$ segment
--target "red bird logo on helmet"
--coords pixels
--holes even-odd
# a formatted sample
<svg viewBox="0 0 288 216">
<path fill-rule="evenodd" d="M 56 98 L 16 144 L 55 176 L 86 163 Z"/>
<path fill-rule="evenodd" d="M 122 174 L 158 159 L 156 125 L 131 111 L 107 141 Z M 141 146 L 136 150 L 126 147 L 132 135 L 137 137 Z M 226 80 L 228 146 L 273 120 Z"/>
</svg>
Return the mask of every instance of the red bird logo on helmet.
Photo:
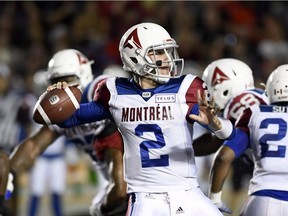
<svg viewBox="0 0 288 216">
<path fill-rule="evenodd" d="M 212 87 L 214 87 L 214 86 L 219 84 L 226 80 L 229 80 L 229 77 L 222 71 L 217 67 L 216 67 L 213 74 L 211 84 Z"/>
<path fill-rule="evenodd" d="M 132 41 L 138 48 L 142 48 L 142 46 L 139 40 L 138 34 L 137 31 L 137 27 L 136 29 L 132 31 L 125 41 L 124 44 L 123 48 L 124 47 L 125 48 L 127 47 L 131 49 L 133 48 L 131 44 Z"/>
<path fill-rule="evenodd" d="M 77 55 L 80 65 L 85 64 L 89 63 L 88 62 L 88 61 L 84 56 L 79 53 L 77 53 Z"/>
</svg>

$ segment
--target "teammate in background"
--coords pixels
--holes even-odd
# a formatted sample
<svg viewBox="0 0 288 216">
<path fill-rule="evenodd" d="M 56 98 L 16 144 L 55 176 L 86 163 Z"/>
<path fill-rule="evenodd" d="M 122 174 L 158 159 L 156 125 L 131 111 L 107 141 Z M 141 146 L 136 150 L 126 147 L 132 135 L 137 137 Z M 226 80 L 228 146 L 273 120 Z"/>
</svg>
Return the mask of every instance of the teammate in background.
<svg viewBox="0 0 288 216">
<path fill-rule="evenodd" d="M 61 135 L 65 135 L 69 139 L 91 156 L 92 160 L 96 161 L 96 165 L 98 164 L 94 149 L 94 142 L 98 139 L 103 139 L 114 134 L 114 148 L 124 149 L 121 137 L 117 135 L 118 131 L 113 125 L 111 121 L 102 120 L 102 121 L 95 122 L 67 129 L 60 128 L 55 125 L 51 126 L 44 125 L 37 131 L 22 142 L 19 147 L 12 155 L 10 161 L 11 165 L 10 168 L 15 173 L 19 173 L 31 167 L 38 156 Z M 49 79 L 51 83 L 65 81 L 71 84 L 79 83 L 81 88 L 84 89 L 81 101 L 86 102 L 93 98 L 94 89 L 97 87 L 94 85 L 91 66 L 92 62 L 79 51 L 72 49 L 66 49 L 56 53 L 49 62 L 48 68 L 48 72 L 50 75 Z M 102 200 L 105 195 L 106 197 L 106 188 L 108 184 L 99 165 L 95 167 L 99 179 L 104 181 L 97 185 L 100 190 L 96 195 L 100 196 L 98 200 Z M 118 191 L 118 186 L 126 185 L 125 184 L 123 177 L 118 179 L 113 179 L 117 184 L 117 188 L 115 198 L 120 196 L 119 200 L 126 196 L 126 192 L 122 194 L 122 187 Z"/>
<path fill-rule="evenodd" d="M 14 88 L 12 80 L 12 72 L 9 66 L 5 62 L 0 61 L 0 185 L 0 213 L 7 214 L 8 208 L 12 215 L 17 215 L 17 181 L 13 175 L 9 173 L 9 155 L 21 140 L 25 138 L 26 135 L 30 133 L 31 128 L 34 123 L 32 120 L 32 110 L 37 98 L 31 94 L 24 93 L 19 91 Z M 4 205 L 4 201 L 6 188 L 7 184 L 12 185 L 13 177 L 14 179 L 15 193 L 13 194 L 11 199 Z M 8 182 L 8 173 L 9 174 L 9 184 Z"/>
<path fill-rule="evenodd" d="M 62 196 L 65 190 L 66 178 L 66 164 L 64 152 L 65 152 L 65 137 L 61 136 L 53 142 L 53 144 L 46 149 L 43 154 L 42 154 L 36 159 L 35 164 L 32 169 L 30 173 L 29 178 L 30 197 L 28 205 L 28 216 L 34 216 L 39 215 L 39 210 L 41 199 L 46 193 L 51 194 L 51 210 L 53 211 L 53 215 L 58 216 L 64 215 L 62 201 Z"/>
<path fill-rule="evenodd" d="M 96 91 L 95 100 L 89 103 L 80 105 L 80 109 L 68 119 L 61 124 L 62 127 L 71 127 L 84 123 L 77 116 L 92 122 L 107 118 L 113 119 L 121 133 L 124 143 L 125 152 L 124 156 L 125 180 L 128 186 L 129 200 L 127 215 L 176 215 L 180 214 L 191 215 L 222 215 L 215 205 L 202 193 L 198 186 L 192 143 L 193 124 L 196 120 L 211 130 L 220 138 L 224 139 L 232 135 L 233 129 L 232 124 L 227 120 L 219 118 L 215 115 L 214 104 L 213 100 L 207 102 L 208 94 L 204 82 L 199 78 L 192 75 L 181 76 L 184 61 L 178 57 L 177 50 L 178 46 L 165 29 L 159 25 L 152 23 L 142 23 L 132 27 L 123 35 L 119 46 L 120 54 L 125 70 L 133 74 L 133 80 L 112 77 L 101 83 Z M 48 90 L 58 87 L 67 88 L 67 83 L 57 83 L 57 85 L 50 86 Z"/>
<path fill-rule="evenodd" d="M 67 143 L 65 136 L 60 136 L 37 158 L 34 165 L 30 171 L 29 180 L 29 186 L 30 198 L 28 202 L 28 215 L 32 216 L 35 215 L 39 215 L 39 212 L 43 212 L 40 208 L 41 204 L 41 200 L 46 194 L 50 194 L 51 208 L 50 208 L 55 216 L 59 215 L 64 215 L 64 211 L 63 207 L 62 198 L 65 190 L 66 180 L 66 175 L 67 171 L 66 165 L 69 164 L 69 165 L 74 164 L 78 161 L 78 157 L 74 143 Z M 42 92 L 47 88 L 49 76 L 47 70 L 41 70 L 36 72 L 33 78 L 34 81 L 33 92 L 37 95 Z M 42 125 L 37 124 L 37 128 Z"/>
<path fill-rule="evenodd" d="M 124 180 L 123 167 L 123 157 L 124 149 L 123 142 L 120 146 L 118 141 L 122 139 L 119 133 L 114 133 L 105 137 L 96 139 L 94 146 L 99 165 L 102 166 L 103 173 L 105 174 L 106 178 L 109 182 L 109 184 L 106 189 L 106 194 L 102 197 L 96 195 L 92 201 L 90 208 L 90 215 L 95 216 L 107 215 L 124 216 L 127 208 L 127 186 Z M 110 65 L 104 69 L 103 74 L 94 79 L 95 86 L 102 81 L 108 77 L 113 76 L 131 78 L 131 74 L 124 71 L 122 67 L 118 65 Z M 111 127 L 116 130 L 116 125 L 111 123 Z"/>
<path fill-rule="evenodd" d="M 226 141 L 217 154 L 211 172 L 211 192 L 216 196 L 221 203 L 221 193 L 224 182 L 231 166 L 233 160 L 241 155 L 246 149 L 250 148 L 253 152 L 254 168 L 254 172 L 249 187 L 248 198 L 241 212 L 242 216 L 261 216 L 265 215 L 274 216 L 284 216 L 288 215 L 288 189 L 287 180 L 288 176 L 287 157 L 286 149 L 288 145 L 288 135 L 287 131 L 288 115 L 288 64 L 280 66 L 273 71 L 269 77 L 266 84 L 266 90 L 270 105 L 254 105 L 246 109 L 238 119 L 236 123 L 236 135 L 233 139 Z"/>
<path fill-rule="evenodd" d="M 237 118 L 245 108 L 249 107 L 254 104 L 267 104 L 268 102 L 263 90 L 255 89 L 253 74 L 249 66 L 243 62 L 239 60 L 231 58 L 224 58 L 211 62 L 204 71 L 202 77 L 207 86 L 209 91 L 214 98 L 219 114 L 228 119 L 234 124 Z M 224 142 L 208 132 L 199 139 L 195 140 L 193 144 L 195 152 L 195 155 L 207 155 L 207 153 L 215 153 Z M 237 191 L 242 187 L 241 182 L 243 179 L 242 175 L 246 174 L 249 167 L 248 164 L 243 162 L 243 159 L 234 163 L 232 178 L 233 188 L 236 192 L 233 196 L 235 201 L 238 196 Z M 217 203 L 219 201 L 214 199 L 214 194 L 209 194 L 210 198 L 222 211 L 226 211 Z M 233 205 L 233 209 L 237 208 L 237 201 Z M 251 173 L 254 165 L 250 165 L 250 171 Z M 206 149 L 204 143 L 208 143 Z"/>
</svg>

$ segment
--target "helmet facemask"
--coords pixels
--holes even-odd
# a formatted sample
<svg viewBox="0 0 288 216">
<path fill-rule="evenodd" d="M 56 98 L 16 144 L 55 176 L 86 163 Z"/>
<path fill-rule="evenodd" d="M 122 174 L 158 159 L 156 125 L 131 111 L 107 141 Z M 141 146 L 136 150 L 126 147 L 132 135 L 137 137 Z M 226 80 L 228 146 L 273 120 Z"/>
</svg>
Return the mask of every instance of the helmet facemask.
<svg viewBox="0 0 288 216">
<path fill-rule="evenodd" d="M 165 46 L 165 48 L 164 49 L 162 44 L 158 46 L 151 46 L 153 47 L 147 49 L 145 53 L 144 60 L 145 58 L 146 63 L 140 70 L 145 76 L 149 77 L 159 83 L 165 83 L 169 81 L 171 77 L 178 77 L 182 74 L 184 64 L 183 63 L 183 59 L 179 59 L 179 57 L 175 46 Z M 167 70 L 167 74 L 163 74 L 162 70 Z"/>
</svg>

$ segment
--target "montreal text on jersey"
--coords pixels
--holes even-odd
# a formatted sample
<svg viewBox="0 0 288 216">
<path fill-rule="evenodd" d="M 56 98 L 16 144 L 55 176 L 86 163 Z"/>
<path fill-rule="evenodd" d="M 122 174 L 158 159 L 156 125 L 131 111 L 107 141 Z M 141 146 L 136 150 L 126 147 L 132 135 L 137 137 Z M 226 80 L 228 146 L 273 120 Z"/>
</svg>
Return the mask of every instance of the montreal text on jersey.
<svg viewBox="0 0 288 216">
<path fill-rule="evenodd" d="M 146 121 L 154 121 L 173 120 L 174 118 L 172 115 L 170 106 L 159 106 L 153 107 L 155 106 L 152 106 L 148 107 L 136 107 L 138 108 L 132 107 L 128 107 L 122 108 L 122 116 L 121 121 L 124 122 Z"/>
</svg>

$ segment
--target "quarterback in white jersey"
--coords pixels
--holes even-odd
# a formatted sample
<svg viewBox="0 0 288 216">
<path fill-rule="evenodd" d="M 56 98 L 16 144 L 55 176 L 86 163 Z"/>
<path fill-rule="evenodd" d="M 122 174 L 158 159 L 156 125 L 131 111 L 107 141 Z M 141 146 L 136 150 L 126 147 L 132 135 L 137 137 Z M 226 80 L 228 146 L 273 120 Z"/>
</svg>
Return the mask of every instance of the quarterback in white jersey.
<svg viewBox="0 0 288 216">
<path fill-rule="evenodd" d="M 95 100 L 89 103 L 80 105 L 80 109 L 76 111 L 74 115 L 59 125 L 63 127 L 69 127 L 84 123 L 110 118 L 115 122 L 122 136 L 124 143 L 124 155 L 125 179 L 128 185 L 129 201 L 127 215 L 143 215 L 148 216 L 163 215 L 222 215 L 216 207 L 200 190 L 196 178 L 196 169 L 192 144 L 193 124 L 196 120 L 211 130 L 220 138 L 224 139 L 233 135 L 233 126 L 228 120 L 216 117 L 213 100 L 209 101 L 206 86 L 200 78 L 192 75 L 181 76 L 183 68 L 183 60 L 178 57 L 176 42 L 163 27 L 153 23 L 142 23 L 132 27 L 123 35 L 119 47 L 121 57 L 125 70 L 133 73 L 133 79 L 117 78 L 109 78 L 101 83 L 96 91 Z M 67 83 L 63 83 L 62 88 L 67 87 Z"/>
<path fill-rule="evenodd" d="M 236 135 L 233 139 L 224 142 L 224 145 L 217 154 L 211 172 L 211 190 L 220 197 L 222 187 L 230 167 L 233 160 L 238 157 L 248 148 L 252 149 L 253 154 L 254 166 L 253 176 L 250 182 L 248 194 L 249 198 L 242 210 L 241 215 L 246 216 L 261 216 L 265 215 L 274 216 L 281 216 L 288 215 L 288 189 L 287 180 L 288 176 L 287 159 L 288 157 L 286 151 L 288 140 L 287 126 L 288 118 L 288 111 L 287 107 L 288 101 L 288 89 L 287 85 L 288 81 L 288 65 L 282 65 L 273 71 L 269 77 L 266 85 L 266 89 L 270 105 L 254 105 L 249 108 L 245 109 L 241 115 L 237 120 L 236 125 Z"/>
</svg>

